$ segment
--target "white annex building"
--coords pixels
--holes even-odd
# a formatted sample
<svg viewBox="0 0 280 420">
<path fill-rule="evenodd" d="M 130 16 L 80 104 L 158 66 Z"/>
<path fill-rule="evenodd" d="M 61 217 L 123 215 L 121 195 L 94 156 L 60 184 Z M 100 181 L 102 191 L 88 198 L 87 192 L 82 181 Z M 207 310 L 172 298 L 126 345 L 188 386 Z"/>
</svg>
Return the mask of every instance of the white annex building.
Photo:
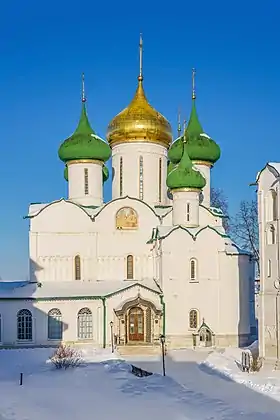
<svg viewBox="0 0 280 420">
<path fill-rule="evenodd" d="M 65 177 L 68 183 L 68 198 L 51 202 L 30 205 L 28 217 L 30 224 L 29 240 L 30 258 L 30 282 L 3 282 L 0 286 L 1 342 L 4 346 L 31 345 L 51 345 L 61 342 L 90 343 L 104 347 L 111 345 L 112 335 L 117 346 L 142 345 L 156 345 L 163 333 L 168 347 L 237 345 L 246 343 L 250 335 L 250 293 L 255 270 L 249 254 L 239 249 L 226 234 L 222 224 L 224 216 L 222 210 L 210 206 L 211 169 L 220 156 L 220 148 L 203 130 L 196 112 L 196 97 L 193 83 L 192 107 L 189 121 L 181 134 L 180 126 L 178 138 L 173 142 L 170 123 L 148 103 L 143 88 L 141 39 L 140 46 L 140 71 L 136 93 L 131 103 L 109 123 L 106 142 L 96 135 L 89 122 L 86 111 L 86 101 L 83 89 L 81 118 L 75 132 L 59 147 L 59 157 L 65 164 Z M 110 181 L 105 163 L 112 157 L 112 201 L 103 203 L 103 184 Z"/>
<path fill-rule="evenodd" d="M 258 187 L 258 204 L 259 226 L 260 262 L 260 285 L 259 308 L 258 320 L 259 324 L 259 339 L 260 355 L 266 364 L 271 364 L 279 368 L 280 336 L 279 326 L 280 318 L 280 303 L 279 299 L 280 289 L 280 255 L 279 230 L 280 208 L 280 163 L 269 163 L 258 173 L 256 182 Z"/>
</svg>

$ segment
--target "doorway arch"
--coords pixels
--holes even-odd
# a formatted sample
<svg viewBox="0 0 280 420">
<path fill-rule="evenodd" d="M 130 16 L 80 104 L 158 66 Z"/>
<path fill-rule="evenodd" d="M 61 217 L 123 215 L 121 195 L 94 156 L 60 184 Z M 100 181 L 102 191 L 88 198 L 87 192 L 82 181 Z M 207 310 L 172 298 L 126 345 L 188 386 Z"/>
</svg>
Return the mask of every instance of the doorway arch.
<svg viewBox="0 0 280 420">
<path fill-rule="evenodd" d="M 137 307 L 133 307 L 129 310 L 128 315 L 128 340 L 131 342 L 143 342 L 144 340 L 144 312 L 142 308 L 138 306 Z"/>
</svg>

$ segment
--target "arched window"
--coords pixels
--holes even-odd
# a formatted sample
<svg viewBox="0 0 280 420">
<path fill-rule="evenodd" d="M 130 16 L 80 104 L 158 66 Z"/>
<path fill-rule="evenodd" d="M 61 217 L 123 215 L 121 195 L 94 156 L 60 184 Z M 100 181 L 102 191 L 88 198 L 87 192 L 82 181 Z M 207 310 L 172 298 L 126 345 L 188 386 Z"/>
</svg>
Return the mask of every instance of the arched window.
<svg viewBox="0 0 280 420">
<path fill-rule="evenodd" d="M 127 279 L 133 279 L 134 277 L 134 266 L 133 255 L 128 255 L 127 258 Z"/>
<path fill-rule="evenodd" d="M 190 280 L 193 281 L 197 281 L 197 263 L 196 259 L 192 258 L 190 261 Z"/>
<path fill-rule="evenodd" d="M 88 172 L 88 168 L 85 168 L 84 171 L 84 191 L 85 195 L 88 195 L 89 193 L 89 187 Z"/>
<path fill-rule="evenodd" d="M 189 222 L 190 220 L 190 203 L 187 203 L 186 206 L 186 221 Z"/>
<path fill-rule="evenodd" d="M 119 186 L 120 196 L 124 195 L 123 194 L 123 159 L 124 158 L 120 157 L 119 166 Z"/>
<path fill-rule="evenodd" d="M 63 339 L 62 338 L 62 330 L 63 332 L 62 323 L 62 315 L 59 309 L 55 308 L 49 311 L 48 316 L 48 339 L 59 340 Z"/>
<path fill-rule="evenodd" d="M 267 277 L 271 277 L 271 261 L 272 260 L 268 259 L 267 266 Z"/>
<path fill-rule="evenodd" d="M 88 340 L 93 338 L 92 311 L 88 308 L 82 308 L 78 313 L 77 321 L 78 339 L 84 340 Z"/>
<path fill-rule="evenodd" d="M 194 309 L 192 309 L 189 313 L 189 328 L 194 329 L 196 329 L 198 326 L 198 311 Z"/>
<path fill-rule="evenodd" d="M 271 245 L 274 244 L 275 244 L 276 240 L 275 233 L 275 229 L 274 225 L 271 225 L 269 228 L 268 232 L 267 233 L 267 243 Z"/>
<path fill-rule="evenodd" d="M 159 203 L 163 202 L 162 201 L 162 158 L 159 158 L 159 165 L 158 172 L 159 170 L 158 177 L 158 189 Z"/>
<path fill-rule="evenodd" d="M 20 340 L 27 340 L 31 341 L 32 339 L 32 315 L 30 311 L 26 309 L 23 309 L 18 312 L 17 317 L 17 339 Z"/>
<path fill-rule="evenodd" d="M 276 191 L 272 190 L 271 192 L 272 196 L 272 220 L 275 221 L 277 220 L 277 215 L 278 211 L 276 210 L 278 210 L 277 205 L 277 195 Z"/>
<path fill-rule="evenodd" d="M 144 157 L 140 156 L 139 161 L 139 196 L 140 200 L 143 200 L 143 158 Z"/>
<path fill-rule="evenodd" d="M 76 255 L 74 261 L 75 268 L 74 266 L 75 272 L 75 280 L 81 280 L 81 259 L 79 255 Z"/>
</svg>

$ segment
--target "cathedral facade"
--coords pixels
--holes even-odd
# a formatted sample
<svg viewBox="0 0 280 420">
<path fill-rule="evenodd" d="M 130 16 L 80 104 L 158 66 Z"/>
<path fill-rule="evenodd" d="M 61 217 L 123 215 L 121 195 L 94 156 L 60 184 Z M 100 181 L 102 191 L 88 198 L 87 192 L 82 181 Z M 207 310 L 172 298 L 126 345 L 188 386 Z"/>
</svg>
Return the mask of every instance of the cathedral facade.
<svg viewBox="0 0 280 420">
<path fill-rule="evenodd" d="M 6 346 L 54 345 L 59 342 L 90 343 L 103 348 L 113 343 L 118 346 L 141 345 L 156 346 L 163 334 L 168 347 L 243 345 L 250 337 L 250 294 L 254 273 L 250 255 L 236 246 L 223 229 L 223 211 L 210 205 L 211 169 L 220 157 L 220 148 L 203 130 L 197 115 L 195 90 L 193 83 L 192 106 L 189 121 L 182 133 L 179 126 L 178 138 L 173 142 L 171 126 L 168 121 L 150 105 L 144 93 L 141 64 L 137 90 L 130 104 L 109 123 L 106 142 L 96 134 L 90 124 L 86 110 L 86 101 L 83 90 L 81 116 L 75 132 L 59 147 L 59 157 L 65 165 L 64 175 L 68 185 L 68 197 L 48 203 L 30 204 L 28 216 L 29 221 L 30 277 L 28 282 L 10 283 L 0 288 L 1 343 Z M 103 187 L 105 182 L 112 182 L 112 200 L 104 204 Z M 112 181 L 105 164 L 112 157 Z"/>
</svg>

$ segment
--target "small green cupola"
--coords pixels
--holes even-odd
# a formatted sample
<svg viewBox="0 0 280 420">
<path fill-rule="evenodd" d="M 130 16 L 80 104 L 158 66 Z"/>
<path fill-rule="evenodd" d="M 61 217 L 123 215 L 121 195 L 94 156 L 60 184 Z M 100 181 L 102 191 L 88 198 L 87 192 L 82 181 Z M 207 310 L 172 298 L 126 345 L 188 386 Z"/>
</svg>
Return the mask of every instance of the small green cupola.
<svg viewBox="0 0 280 420">
<path fill-rule="evenodd" d="M 111 150 L 108 144 L 97 135 L 92 128 L 87 117 L 86 106 L 86 100 L 84 92 L 84 75 L 83 77 L 82 111 L 78 125 L 74 133 L 61 144 L 58 153 L 60 159 L 65 163 L 75 160 L 82 160 L 87 159 L 105 162 L 111 157 Z"/>
<path fill-rule="evenodd" d="M 193 69 L 192 77 L 193 81 L 192 100 L 192 106 L 190 118 L 187 127 L 185 128 L 183 136 L 178 137 L 171 146 L 168 152 L 168 157 L 171 162 L 178 163 L 183 155 L 183 143 L 184 135 L 187 135 L 188 139 L 187 144 L 187 148 L 189 157 L 192 161 L 203 162 L 213 165 L 220 157 L 220 148 L 217 143 L 206 134 L 204 132 L 199 120 L 196 108 L 196 97 L 194 80 L 195 76 L 195 70 Z"/>
<path fill-rule="evenodd" d="M 182 143 L 183 147 L 183 153 L 180 162 L 172 168 L 169 172 L 167 176 L 167 186 L 171 191 L 176 189 L 187 188 L 196 190 L 200 190 L 204 188 L 206 184 L 206 180 L 200 172 L 200 171 L 194 169 L 191 161 L 188 154 L 188 146 L 187 148 L 188 140 L 186 134 Z"/>
</svg>

